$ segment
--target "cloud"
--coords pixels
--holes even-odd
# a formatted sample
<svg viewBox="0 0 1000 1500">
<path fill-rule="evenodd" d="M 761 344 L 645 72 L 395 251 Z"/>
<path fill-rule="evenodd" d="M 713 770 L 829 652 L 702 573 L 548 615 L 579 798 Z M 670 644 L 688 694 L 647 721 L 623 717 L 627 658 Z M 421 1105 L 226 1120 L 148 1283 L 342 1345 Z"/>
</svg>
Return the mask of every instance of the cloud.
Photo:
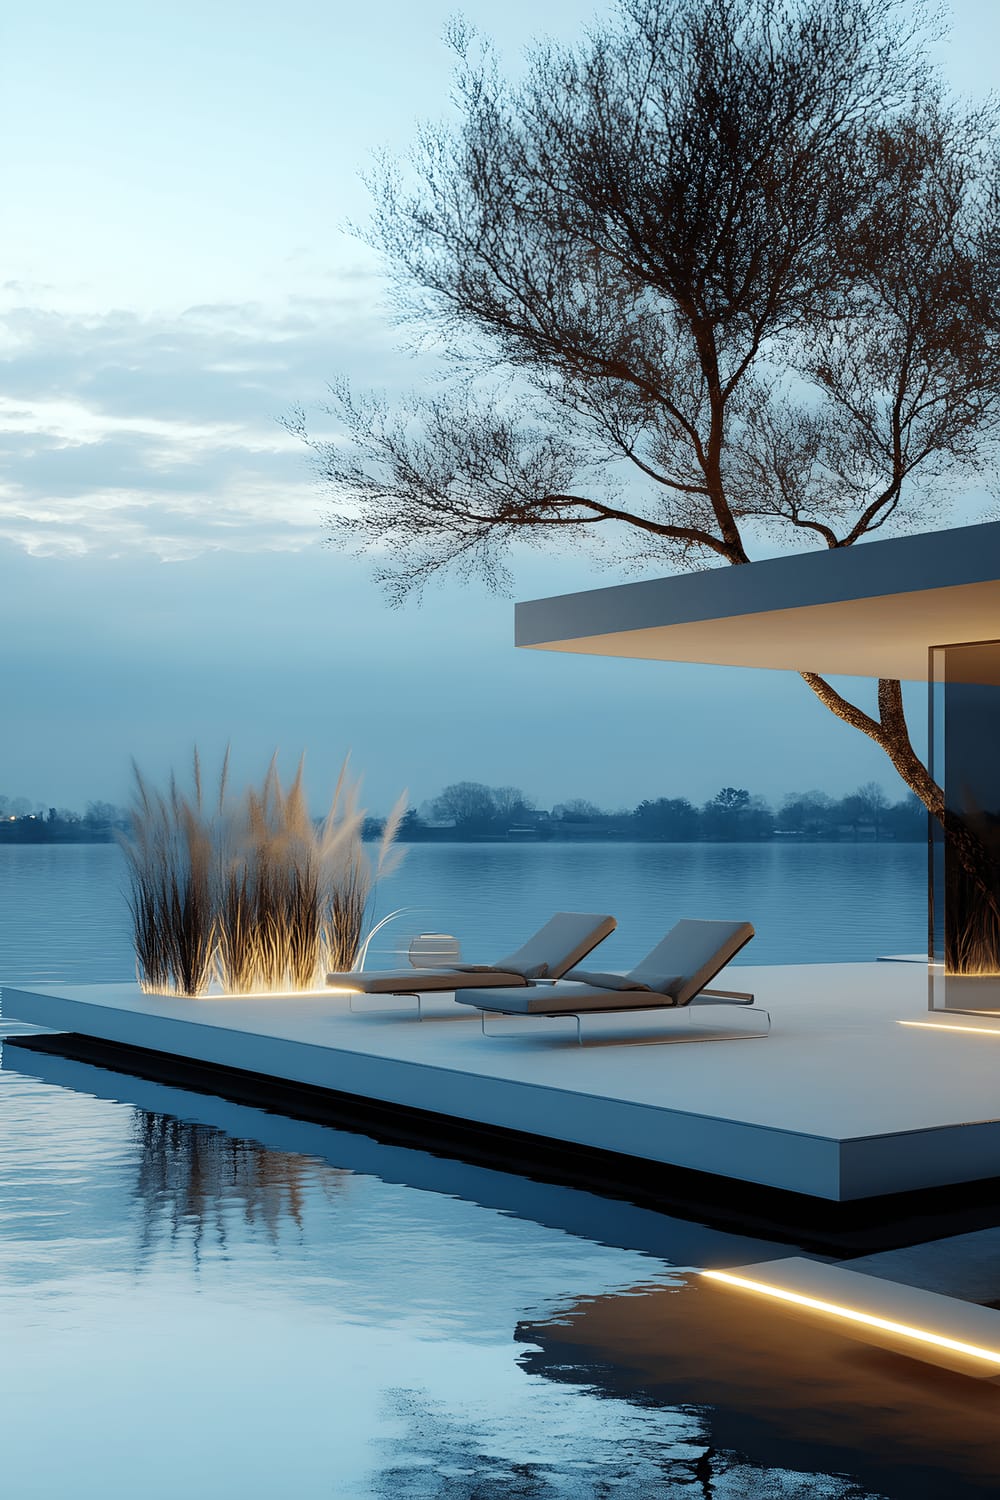
<svg viewBox="0 0 1000 1500">
<path fill-rule="evenodd" d="M 121 310 L 86 316 L 28 303 L 9 307 L 0 344 L 0 537 L 32 554 L 70 557 L 94 553 L 115 558 L 143 552 L 171 561 L 211 551 L 290 551 L 311 545 L 321 536 L 324 502 L 301 444 L 285 432 L 278 419 L 295 404 L 321 401 L 328 379 L 346 372 L 363 383 L 407 384 L 404 358 L 394 351 L 384 322 L 375 309 L 376 286 L 371 275 L 348 278 L 327 297 L 292 297 L 278 310 L 253 303 L 215 303 L 192 307 L 176 317 L 143 317 Z"/>
</svg>

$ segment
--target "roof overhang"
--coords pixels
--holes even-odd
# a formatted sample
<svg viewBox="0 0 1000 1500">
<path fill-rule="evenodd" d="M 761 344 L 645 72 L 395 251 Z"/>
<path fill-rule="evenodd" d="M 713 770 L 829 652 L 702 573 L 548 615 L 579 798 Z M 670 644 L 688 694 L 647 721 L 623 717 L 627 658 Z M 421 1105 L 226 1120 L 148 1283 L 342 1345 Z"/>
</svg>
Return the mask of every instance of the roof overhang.
<svg viewBox="0 0 1000 1500">
<path fill-rule="evenodd" d="M 1000 522 L 996 522 L 808 553 L 524 602 L 515 607 L 515 644 L 520 647 L 618 657 L 918 680 L 927 680 L 929 647 L 1000 638 Z"/>
</svg>

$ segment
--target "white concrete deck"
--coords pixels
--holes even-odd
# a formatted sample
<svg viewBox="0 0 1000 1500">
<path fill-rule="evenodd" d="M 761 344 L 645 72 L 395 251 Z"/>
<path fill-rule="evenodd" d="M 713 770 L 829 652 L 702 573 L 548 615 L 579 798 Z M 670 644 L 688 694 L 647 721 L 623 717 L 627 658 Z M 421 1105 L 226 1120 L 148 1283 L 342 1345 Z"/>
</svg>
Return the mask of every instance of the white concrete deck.
<svg viewBox="0 0 1000 1500">
<path fill-rule="evenodd" d="M 408 1016 L 403 1000 L 396 1015 L 351 1015 L 346 996 L 177 999 L 144 995 L 132 984 L 4 988 L 3 1016 L 114 1042 L 499 1128 L 836 1201 L 843 1201 L 1000 1176 L 1000 1035 L 899 1026 L 898 1022 L 927 1018 L 927 973 L 918 963 L 870 963 L 808 966 L 732 967 L 717 984 L 754 991 L 774 1018 L 769 1039 L 693 1045 L 620 1046 L 617 1042 L 708 1034 L 708 1026 L 734 1029 L 746 1019 L 727 1008 L 586 1019 L 584 1048 L 575 1047 L 570 1024 L 542 1020 L 498 1022 L 510 1034 L 484 1040 L 476 1014 L 445 996 L 427 997 L 423 1024 Z"/>
<path fill-rule="evenodd" d="M 1000 1377 L 1000 1310 L 861 1272 L 850 1265 L 831 1265 L 800 1257 L 788 1257 L 752 1265 L 703 1272 L 712 1285 L 773 1299 L 777 1307 L 793 1309 L 827 1321 L 843 1333 L 976 1378 L 994 1380 Z"/>
</svg>

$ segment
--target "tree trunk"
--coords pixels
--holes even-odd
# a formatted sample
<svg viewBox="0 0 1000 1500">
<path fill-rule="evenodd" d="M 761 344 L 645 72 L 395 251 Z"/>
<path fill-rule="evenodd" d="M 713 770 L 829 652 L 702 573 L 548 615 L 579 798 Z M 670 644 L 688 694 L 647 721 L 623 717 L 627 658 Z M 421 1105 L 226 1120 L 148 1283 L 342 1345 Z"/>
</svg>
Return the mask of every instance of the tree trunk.
<svg viewBox="0 0 1000 1500">
<path fill-rule="evenodd" d="M 945 972 L 960 974 L 1000 974 L 1000 865 L 984 828 L 978 831 L 968 820 L 947 806 L 944 789 L 936 783 L 912 746 L 903 706 L 900 681 L 881 678 L 878 683 L 879 719 L 875 719 L 838 694 L 823 677 L 803 671 L 802 678 L 830 711 L 880 745 L 909 789 L 914 792 L 943 831 L 946 847 L 945 907 Z"/>
</svg>

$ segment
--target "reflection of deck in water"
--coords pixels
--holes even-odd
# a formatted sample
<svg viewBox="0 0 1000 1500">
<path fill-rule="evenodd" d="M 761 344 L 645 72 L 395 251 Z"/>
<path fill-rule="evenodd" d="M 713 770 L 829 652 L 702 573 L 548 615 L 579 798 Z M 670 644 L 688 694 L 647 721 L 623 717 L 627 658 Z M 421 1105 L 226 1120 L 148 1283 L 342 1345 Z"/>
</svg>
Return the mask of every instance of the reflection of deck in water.
<svg viewBox="0 0 1000 1500">
<path fill-rule="evenodd" d="M 260 1189 L 278 1187 L 276 1204 L 286 1222 L 298 1198 L 304 1163 L 310 1163 L 311 1177 L 329 1178 L 330 1198 L 349 1191 L 351 1180 L 361 1177 L 467 1202 L 604 1245 L 643 1252 L 681 1266 L 726 1266 L 749 1254 L 775 1254 L 775 1243 L 737 1236 L 625 1202 L 611 1203 L 587 1190 L 532 1179 L 437 1152 L 380 1141 L 368 1135 L 162 1083 L 14 1042 L 4 1047 L 3 1063 L 20 1075 L 84 1095 L 131 1105 L 138 1111 L 141 1151 L 136 1193 L 143 1205 L 143 1217 L 153 1220 L 186 1201 L 192 1177 L 213 1214 L 235 1184 L 242 1201 L 244 1180 L 250 1179 L 251 1219 L 268 1225 L 274 1220 L 263 1212 Z M 179 1135 L 183 1160 L 177 1165 L 155 1161 L 160 1145 L 175 1151 L 174 1131 Z M 259 1169 L 264 1157 L 270 1158 L 266 1171 Z"/>
<path fill-rule="evenodd" d="M 578 1176 L 601 1184 L 641 1172 L 652 1191 L 666 1167 L 710 1175 L 723 1191 L 773 1189 L 835 1204 L 1000 1177 L 1000 1133 L 995 1082 L 999 1039 L 898 1025 L 927 1017 L 927 975 L 916 963 L 733 968 L 726 983 L 754 989 L 775 1019 L 768 1041 L 619 1047 L 618 1039 L 659 1041 L 674 1029 L 685 1036 L 731 1021 L 714 1010 L 587 1018 L 585 1047 L 572 1046 L 565 1025 L 540 1020 L 496 1040 L 483 1039 L 475 1015 L 443 995 L 429 999 L 426 1022 L 418 1023 L 401 1000 L 399 1015 L 351 1015 L 344 996 L 185 1000 L 147 996 L 128 985 L 6 989 L 4 1015 L 204 1066 L 200 1087 L 221 1067 L 252 1075 L 262 1098 L 269 1083 L 339 1095 L 340 1118 L 351 1101 L 412 1117 L 412 1138 L 470 1131 L 525 1166 L 560 1152 Z"/>
<path fill-rule="evenodd" d="M 754 1473 L 758 1467 L 848 1472 L 865 1491 L 920 1500 L 995 1496 L 1000 1480 L 1000 1462 L 996 1442 L 997 1388 L 857 1342 L 835 1327 L 756 1299 L 721 1296 L 695 1277 L 680 1288 L 637 1288 L 635 1295 L 586 1298 L 551 1320 L 522 1323 L 517 1334 L 526 1347 L 521 1362 L 530 1374 L 664 1410 L 693 1404 L 705 1413 L 711 1451 L 741 1453 L 748 1466 L 746 1495 L 755 1494 Z M 821 1486 L 794 1494 L 828 1494 Z"/>
</svg>

